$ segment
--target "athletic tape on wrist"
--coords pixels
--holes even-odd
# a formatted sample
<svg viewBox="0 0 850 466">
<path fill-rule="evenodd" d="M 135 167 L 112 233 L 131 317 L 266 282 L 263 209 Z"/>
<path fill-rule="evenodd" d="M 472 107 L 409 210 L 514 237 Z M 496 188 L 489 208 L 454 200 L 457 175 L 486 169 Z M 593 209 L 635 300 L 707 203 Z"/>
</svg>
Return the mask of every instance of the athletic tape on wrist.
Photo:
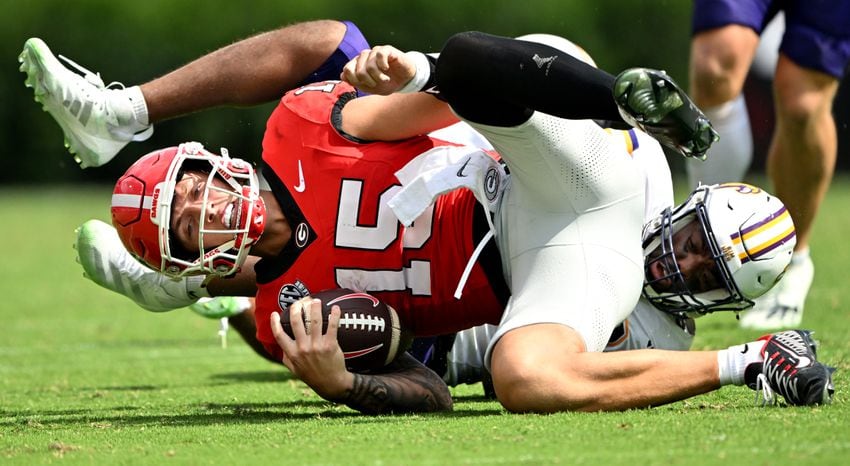
<svg viewBox="0 0 850 466">
<path fill-rule="evenodd" d="M 412 93 L 421 91 L 429 81 L 431 77 L 431 65 L 426 55 L 420 52 L 412 51 L 404 54 L 411 59 L 415 66 L 415 73 L 412 79 L 397 92 L 402 93 Z"/>
</svg>

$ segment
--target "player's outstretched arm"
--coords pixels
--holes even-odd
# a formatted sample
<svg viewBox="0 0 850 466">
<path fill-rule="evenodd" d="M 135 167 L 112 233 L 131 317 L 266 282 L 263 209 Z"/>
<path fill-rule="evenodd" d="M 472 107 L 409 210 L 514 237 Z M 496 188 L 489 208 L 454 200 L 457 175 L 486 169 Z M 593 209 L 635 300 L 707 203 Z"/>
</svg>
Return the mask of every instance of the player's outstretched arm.
<svg viewBox="0 0 850 466">
<path fill-rule="evenodd" d="M 194 295 L 193 290 L 200 289 L 201 276 L 178 281 L 172 280 L 157 272 L 146 267 L 129 254 L 119 238 L 115 228 L 104 222 L 93 219 L 84 223 L 76 229 L 76 240 L 74 244 L 77 255 L 77 262 L 84 268 L 84 276 L 100 286 L 129 298 L 142 308 L 154 312 L 163 312 L 185 307 L 195 302 L 200 296 Z"/>
<path fill-rule="evenodd" d="M 442 411 L 452 410 L 452 401 L 446 385 L 438 375 L 408 355 L 404 354 L 378 374 L 356 374 L 346 370 L 343 353 L 337 341 L 340 312 L 338 306 L 332 306 L 326 333 L 322 333 L 322 308 L 320 300 L 306 298 L 289 305 L 290 319 L 294 338 L 290 338 L 281 327 L 279 313 L 271 313 L 270 323 L 275 339 L 283 351 L 283 363 L 300 379 L 326 400 L 345 404 L 353 409 L 369 414 Z M 307 313 L 310 330 L 306 329 L 301 316 L 302 311 Z"/>
<path fill-rule="evenodd" d="M 76 229 L 76 240 L 74 245 L 77 255 L 77 261 L 84 269 L 84 276 L 100 286 L 129 298 L 142 308 L 154 312 L 164 312 L 189 306 L 203 296 L 253 296 L 256 292 L 256 276 L 253 268 L 256 258 L 249 258 L 234 278 L 215 278 L 208 283 L 206 288 L 201 285 L 205 277 L 185 277 L 179 280 L 172 279 L 143 265 L 128 252 L 121 241 L 114 227 L 100 220 L 93 219 L 84 223 Z"/>
<path fill-rule="evenodd" d="M 345 398 L 339 401 L 356 410 L 370 414 L 377 414 L 389 412 L 400 413 L 448 411 L 452 410 L 452 400 L 446 384 L 435 372 L 425 366 L 411 355 L 405 352 L 379 374 L 354 374 L 353 386 L 347 393 Z"/>
</svg>

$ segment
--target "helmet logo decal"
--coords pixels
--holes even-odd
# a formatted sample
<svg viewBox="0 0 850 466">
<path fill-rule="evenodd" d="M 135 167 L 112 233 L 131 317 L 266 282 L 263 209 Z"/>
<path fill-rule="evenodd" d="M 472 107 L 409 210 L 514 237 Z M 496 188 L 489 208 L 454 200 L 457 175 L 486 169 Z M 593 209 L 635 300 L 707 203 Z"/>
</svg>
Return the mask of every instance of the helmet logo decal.
<svg viewBox="0 0 850 466">
<path fill-rule="evenodd" d="M 153 220 L 157 218 L 158 210 L 158 203 L 161 191 L 161 184 L 158 184 L 154 189 L 152 195 L 152 203 L 150 211 L 150 216 Z"/>
<path fill-rule="evenodd" d="M 722 183 L 717 186 L 718 189 L 728 188 L 733 189 L 742 194 L 759 194 L 763 192 L 760 188 L 748 184 L 742 183 Z"/>
<path fill-rule="evenodd" d="M 295 283 L 283 285 L 279 291 L 278 300 L 279 306 L 281 310 L 285 311 L 288 309 L 289 305 L 302 298 L 311 295 L 305 284 L 299 280 L 296 280 Z"/>
<path fill-rule="evenodd" d="M 728 262 L 732 259 L 735 255 L 734 251 L 732 247 L 728 245 L 723 245 L 722 247 L 721 245 L 721 250 L 724 260 Z"/>
</svg>

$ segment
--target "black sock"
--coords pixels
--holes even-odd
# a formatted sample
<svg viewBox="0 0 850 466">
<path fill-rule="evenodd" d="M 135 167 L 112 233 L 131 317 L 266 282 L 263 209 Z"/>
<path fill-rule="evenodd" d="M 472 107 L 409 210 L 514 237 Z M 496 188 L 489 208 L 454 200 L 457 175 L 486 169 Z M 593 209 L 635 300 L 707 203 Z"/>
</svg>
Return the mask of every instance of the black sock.
<svg viewBox="0 0 850 466">
<path fill-rule="evenodd" d="M 497 126 L 515 126 L 527 120 L 535 110 L 569 119 L 590 119 L 622 121 L 612 96 L 614 76 L 587 64 L 562 51 L 543 44 L 512 39 L 476 32 L 466 32 L 452 36 L 445 45 L 437 62 L 436 79 L 442 98 L 449 102 L 458 114 L 470 121 Z"/>
</svg>

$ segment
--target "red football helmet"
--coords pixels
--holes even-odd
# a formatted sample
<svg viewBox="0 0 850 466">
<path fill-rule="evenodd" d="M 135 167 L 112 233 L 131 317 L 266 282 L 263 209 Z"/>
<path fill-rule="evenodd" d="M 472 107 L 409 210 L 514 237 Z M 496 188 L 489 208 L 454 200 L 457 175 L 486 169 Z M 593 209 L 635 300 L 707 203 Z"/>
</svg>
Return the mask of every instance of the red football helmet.
<svg viewBox="0 0 850 466">
<path fill-rule="evenodd" d="M 217 155 L 205 150 L 200 143 L 190 142 L 147 154 L 134 163 L 116 183 L 112 198 L 111 208 L 113 224 L 127 250 L 145 264 L 172 277 L 192 275 L 211 275 L 227 276 L 235 273 L 244 262 L 252 245 L 258 240 L 265 227 L 265 205 L 259 194 L 259 182 L 253 167 L 245 161 L 229 157 L 227 150 L 222 147 L 222 155 Z M 199 218 L 198 253 L 187 253 L 170 232 L 174 188 L 185 170 L 199 171 L 208 174 L 203 194 L 203 206 Z M 205 223 L 209 194 L 213 190 L 225 193 L 237 200 L 231 213 L 234 220 L 230 230 L 206 229 Z M 203 249 L 204 234 L 232 234 L 233 238 L 217 246 Z M 214 179 L 222 180 L 228 188 L 212 183 Z"/>
</svg>

